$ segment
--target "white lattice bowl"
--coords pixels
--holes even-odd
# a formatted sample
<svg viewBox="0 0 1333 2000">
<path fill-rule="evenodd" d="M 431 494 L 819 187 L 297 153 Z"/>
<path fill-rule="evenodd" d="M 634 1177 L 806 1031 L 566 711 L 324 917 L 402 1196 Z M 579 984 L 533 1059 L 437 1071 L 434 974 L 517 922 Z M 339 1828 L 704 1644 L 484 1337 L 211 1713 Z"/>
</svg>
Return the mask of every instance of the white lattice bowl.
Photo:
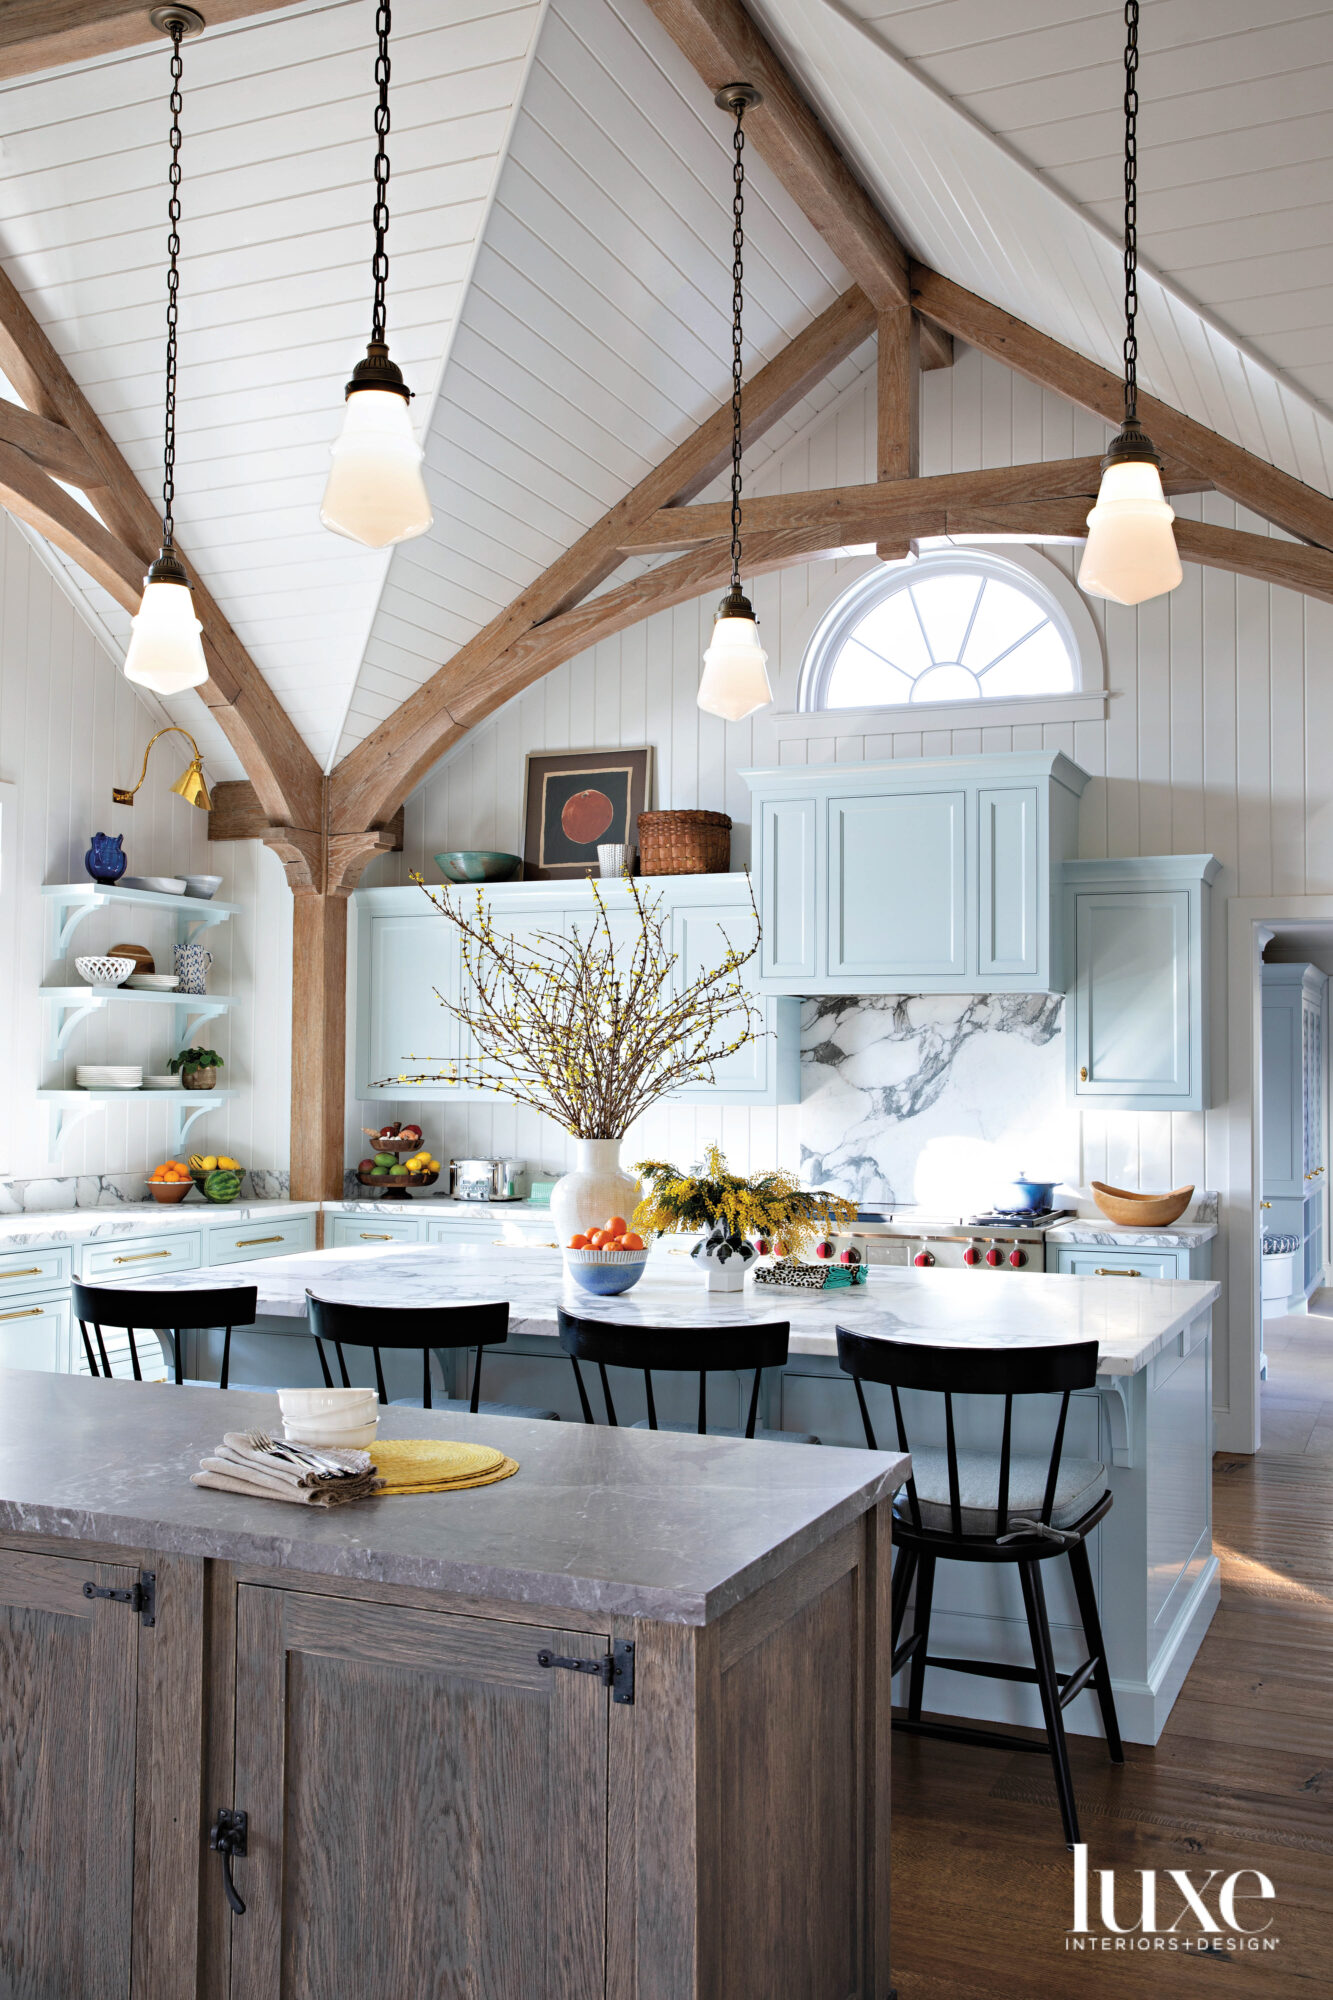
<svg viewBox="0 0 1333 2000">
<path fill-rule="evenodd" d="M 137 961 L 131 958 L 116 956 L 80 956 L 75 959 L 76 969 L 82 979 L 91 985 L 113 987 L 120 986 L 129 976 L 137 971 Z"/>
<path fill-rule="evenodd" d="M 631 1289 L 642 1276 L 649 1257 L 649 1251 L 613 1251 L 565 1248 L 564 1254 L 565 1264 L 575 1283 L 588 1292 L 601 1295 L 616 1295 Z"/>
</svg>

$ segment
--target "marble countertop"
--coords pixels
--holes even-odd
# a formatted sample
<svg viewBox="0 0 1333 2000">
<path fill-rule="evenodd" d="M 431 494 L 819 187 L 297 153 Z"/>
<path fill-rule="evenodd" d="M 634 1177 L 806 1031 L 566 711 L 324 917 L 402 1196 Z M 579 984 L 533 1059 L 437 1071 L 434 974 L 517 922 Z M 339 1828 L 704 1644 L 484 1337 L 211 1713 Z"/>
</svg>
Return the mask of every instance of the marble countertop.
<svg viewBox="0 0 1333 2000">
<path fill-rule="evenodd" d="M 1111 1248 L 1193 1248 L 1213 1240 L 1219 1233 L 1217 1223 L 1175 1223 L 1160 1229 L 1144 1229 L 1112 1224 L 1105 1216 L 1075 1218 L 1052 1226 L 1046 1233 L 1046 1241 L 1071 1246 L 1093 1246 Z"/>
<path fill-rule="evenodd" d="M 618 1297 L 594 1298 L 568 1279 L 558 1251 L 507 1244 L 500 1259 L 489 1245 L 406 1245 L 329 1250 L 249 1261 L 233 1281 L 258 1286 L 258 1311 L 280 1317 L 304 1317 L 307 1287 L 332 1300 L 413 1307 L 501 1300 L 509 1302 L 512 1332 L 552 1337 L 558 1304 L 587 1316 L 656 1325 L 705 1325 L 787 1320 L 792 1354 L 836 1355 L 835 1326 L 968 1345 L 1010 1345 L 1097 1340 L 1101 1374 L 1128 1376 L 1144 1366 L 1221 1294 L 1216 1282 L 1107 1278 L 871 1267 L 867 1286 L 819 1293 L 747 1285 L 741 1294 L 710 1294 L 689 1259 L 654 1258 L 636 1288 Z M 232 1281 L 230 1273 L 213 1271 L 134 1278 L 135 1289 L 169 1290 Z"/>
<path fill-rule="evenodd" d="M 426 1214 L 435 1219 L 442 1215 L 458 1218 L 477 1213 L 493 1218 L 509 1215 L 550 1216 L 550 1203 L 538 1203 L 526 1198 L 516 1201 L 460 1201 L 448 1195 L 414 1194 L 405 1199 L 351 1198 L 324 1201 L 320 1205 L 326 1213 L 401 1215 Z"/>
<path fill-rule="evenodd" d="M 0 1370 L 0 1532 L 55 1536 L 591 1612 L 707 1625 L 893 1492 L 908 1464 L 900 1454 L 397 1409 L 381 1412 L 382 1435 L 470 1439 L 500 1446 L 520 1463 L 515 1477 L 480 1489 L 369 1502 L 327 1511 L 196 1488 L 188 1482 L 201 1456 L 229 1429 L 276 1426 L 274 1396 Z"/>
<path fill-rule="evenodd" d="M 0 1249 L 35 1249 L 76 1242 L 198 1227 L 202 1223 L 264 1221 L 319 1212 L 320 1203 L 283 1200 L 252 1201 L 223 1204 L 209 1202 L 193 1193 L 177 1205 L 161 1205 L 154 1201 L 117 1203 L 99 1207 L 28 1211 L 17 1214 L 0 1214 Z"/>
</svg>

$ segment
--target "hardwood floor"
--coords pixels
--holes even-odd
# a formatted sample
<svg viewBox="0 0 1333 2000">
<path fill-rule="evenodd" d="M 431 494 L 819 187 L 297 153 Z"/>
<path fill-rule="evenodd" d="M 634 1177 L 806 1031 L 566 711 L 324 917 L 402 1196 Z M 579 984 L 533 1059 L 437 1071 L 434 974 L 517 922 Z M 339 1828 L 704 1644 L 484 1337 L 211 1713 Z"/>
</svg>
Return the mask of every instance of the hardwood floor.
<svg viewBox="0 0 1333 2000">
<path fill-rule="evenodd" d="M 1050 1768 L 1036 1758 L 900 1736 L 894 1741 L 893 1962 L 899 2000 L 1129 2000 L 1175 1993 L 1300 2000 L 1333 1990 L 1333 1315 L 1333 1293 L 1324 1293 L 1309 1316 L 1267 1323 L 1270 1376 L 1263 1394 L 1264 1447 L 1256 1456 L 1215 1458 L 1215 1543 L 1222 1567 L 1222 1604 L 1158 1746 L 1127 1745 L 1127 1764 L 1116 1770 L 1093 1738 L 1071 1737 L 1071 1758 L 1091 1869 L 1115 1868 L 1125 1922 L 1138 1915 L 1138 1869 L 1187 1870 L 1196 1886 L 1217 1869 L 1211 1896 L 1234 1869 L 1260 1869 L 1274 1885 L 1275 1902 L 1238 1906 L 1249 1924 L 1271 1911 L 1272 1952 L 1071 1952 L 1072 1858 L 1062 1846 Z M 1161 1921 L 1169 1922 L 1184 1899 L 1159 1875 Z"/>
</svg>

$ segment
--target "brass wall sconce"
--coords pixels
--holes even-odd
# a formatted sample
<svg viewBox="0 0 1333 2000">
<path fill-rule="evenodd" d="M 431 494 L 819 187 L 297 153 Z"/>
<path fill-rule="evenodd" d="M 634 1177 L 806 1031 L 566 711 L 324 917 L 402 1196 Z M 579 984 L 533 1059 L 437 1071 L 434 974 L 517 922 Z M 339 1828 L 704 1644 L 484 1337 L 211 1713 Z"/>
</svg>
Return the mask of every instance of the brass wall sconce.
<svg viewBox="0 0 1333 2000">
<path fill-rule="evenodd" d="M 195 741 L 188 731 L 177 726 L 170 726 L 157 731 L 147 745 L 139 780 L 132 789 L 113 788 L 114 803 L 132 806 L 137 792 L 145 780 L 149 756 L 154 745 L 162 735 L 173 733 L 184 736 L 193 753 L 191 763 L 170 789 L 193 806 L 205 811 L 212 811 L 212 801 L 202 772 L 202 756 Z"/>
</svg>

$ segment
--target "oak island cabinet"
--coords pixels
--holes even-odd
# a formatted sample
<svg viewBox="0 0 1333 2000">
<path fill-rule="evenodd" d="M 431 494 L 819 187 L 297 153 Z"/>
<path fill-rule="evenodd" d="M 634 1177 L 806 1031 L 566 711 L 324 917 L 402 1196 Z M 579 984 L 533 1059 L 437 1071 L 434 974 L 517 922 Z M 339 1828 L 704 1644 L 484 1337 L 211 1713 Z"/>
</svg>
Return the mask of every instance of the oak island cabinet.
<svg viewBox="0 0 1333 2000">
<path fill-rule="evenodd" d="M 888 1615 L 891 1497 L 907 1462 L 895 1455 L 414 1411 L 385 1411 L 386 1434 L 478 1437 L 511 1451 L 522 1470 L 492 1487 L 323 1511 L 193 1489 L 188 1474 L 224 1429 L 268 1422 L 268 1397 L 13 1372 L 0 1376 L 0 1992 L 97 2000 L 321 2000 L 381 1993 L 395 2000 L 774 2000 L 883 2000 L 888 1990 Z"/>
</svg>

